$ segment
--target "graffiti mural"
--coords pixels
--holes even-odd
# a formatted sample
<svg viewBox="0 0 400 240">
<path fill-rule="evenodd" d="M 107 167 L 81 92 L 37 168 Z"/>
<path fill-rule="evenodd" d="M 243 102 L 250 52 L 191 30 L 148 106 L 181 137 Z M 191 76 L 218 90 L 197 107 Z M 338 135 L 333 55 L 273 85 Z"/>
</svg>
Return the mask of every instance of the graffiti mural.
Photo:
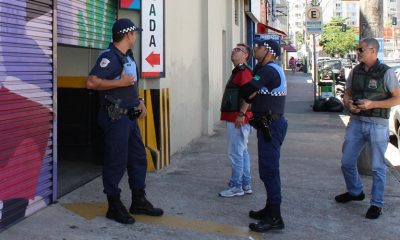
<svg viewBox="0 0 400 240">
<path fill-rule="evenodd" d="M 66 0 L 58 0 L 57 4 L 58 16 L 57 14 L 58 37 L 57 41 L 60 43 L 69 45 L 87 47 L 101 49 L 107 48 L 112 38 L 111 31 L 116 15 L 116 1 L 112 0 L 97 1 L 87 0 L 74 1 Z"/>
<path fill-rule="evenodd" d="M 49 202 L 52 192 L 52 166 L 53 162 L 51 146 L 52 142 L 52 87 L 53 83 L 52 50 L 52 6 L 37 5 L 37 1 L 10 1 L 6 3 L 0 3 L 0 153 L 0 230 L 31 213 Z"/>
</svg>

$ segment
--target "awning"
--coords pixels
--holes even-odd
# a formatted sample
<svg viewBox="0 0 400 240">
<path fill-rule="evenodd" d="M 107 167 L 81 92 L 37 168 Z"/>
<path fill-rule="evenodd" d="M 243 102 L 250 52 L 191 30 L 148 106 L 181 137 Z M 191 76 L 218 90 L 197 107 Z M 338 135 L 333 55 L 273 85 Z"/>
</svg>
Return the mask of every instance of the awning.
<svg viewBox="0 0 400 240">
<path fill-rule="evenodd" d="M 286 51 L 296 51 L 298 50 L 294 47 L 296 46 L 290 45 L 286 45 L 282 48 Z"/>
<path fill-rule="evenodd" d="M 264 34 L 268 33 L 268 30 L 271 30 L 275 32 L 280 35 L 285 36 L 287 36 L 287 34 L 283 31 L 280 30 L 267 25 L 261 23 L 257 23 L 257 33 L 262 34 Z"/>
</svg>

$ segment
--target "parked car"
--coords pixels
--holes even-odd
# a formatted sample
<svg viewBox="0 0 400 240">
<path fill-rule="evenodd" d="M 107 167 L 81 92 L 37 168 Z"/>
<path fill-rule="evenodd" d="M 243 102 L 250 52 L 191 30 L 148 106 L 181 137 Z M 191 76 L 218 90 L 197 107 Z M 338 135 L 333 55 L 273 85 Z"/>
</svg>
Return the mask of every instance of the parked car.
<svg viewBox="0 0 400 240">
<path fill-rule="evenodd" d="M 400 65 L 396 65 L 398 66 L 394 66 L 391 68 L 395 71 L 397 78 L 399 81 L 400 83 Z"/>
<path fill-rule="evenodd" d="M 317 60 L 317 64 L 320 69 L 321 67 L 323 62 L 328 60 L 332 60 L 331 59 L 330 57 L 318 57 Z"/>
<path fill-rule="evenodd" d="M 400 143 L 400 106 L 398 105 L 391 108 L 391 110 L 389 120 L 389 125 L 390 133 L 392 136 L 396 136 L 398 144 Z M 400 149 L 399 147 L 399 151 L 400 153 Z"/>
<path fill-rule="evenodd" d="M 336 59 L 332 60 L 327 60 L 322 62 L 321 65 L 321 69 L 328 69 L 332 70 L 333 73 L 337 75 L 338 74 L 339 74 L 343 67 L 342 66 L 342 62 L 340 60 Z"/>
<path fill-rule="evenodd" d="M 318 57 L 317 60 L 317 62 L 325 61 L 330 60 L 332 59 L 329 57 Z"/>
<path fill-rule="evenodd" d="M 391 64 L 395 63 L 399 63 L 400 61 L 400 59 L 390 58 L 384 58 L 380 59 L 380 61 L 388 65 Z"/>
<path fill-rule="evenodd" d="M 391 134 L 397 137 L 398 147 L 400 152 L 399 142 L 400 144 L 400 105 L 398 105 L 391 108 L 391 110 L 389 120 L 389 127 Z M 385 65 L 386 64 L 392 68 L 395 72 L 398 80 L 400 83 L 400 61 L 385 61 Z"/>
<path fill-rule="evenodd" d="M 352 68 L 353 66 L 353 64 L 351 60 L 347 58 L 343 58 L 339 60 L 342 62 L 342 66 L 345 68 Z"/>
<path fill-rule="evenodd" d="M 395 72 L 398 80 L 400 81 L 400 60 L 396 60 L 398 61 L 393 61 L 383 62 L 387 65 L 392 68 Z"/>
</svg>

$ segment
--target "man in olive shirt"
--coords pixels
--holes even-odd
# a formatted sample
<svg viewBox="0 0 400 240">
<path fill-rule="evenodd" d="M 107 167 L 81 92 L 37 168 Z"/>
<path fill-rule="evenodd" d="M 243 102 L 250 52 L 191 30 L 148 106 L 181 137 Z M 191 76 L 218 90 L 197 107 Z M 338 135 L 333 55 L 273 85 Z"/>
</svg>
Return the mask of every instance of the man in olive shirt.
<svg viewBox="0 0 400 240">
<path fill-rule="evenodd" d="M 347 192 L 336 196 L 335 200 L 340 203 L 346 203 L 352 201 L 362 201 L 365 197 L 361 180 L 357 168 L 357 160 L 366 142 L 370 144 L 370 157 L 372 162 L 373 182 L 371 193 L 372 197 L 370 203 L 371 205 L 366 214 L 366 218 L 371 219 L 375 219 L 379 217 L 384 203 L 384 191 L 386 180 L 386 164 L 384 155 L 388 145 L 389 137 L 388 119 L 391 107 L 400 104 L 400 87 L 393 70 L 386 65 L 379 62 L 377 56 L 379 48 L 379 44 L 377 40 L 373 38 L 366 38 L 359 41 L 359 45 L 357 49 L 358 59 L 361 63 L 352 70 L 346 83 L 346 89 L 344 97 L 344 103 L 351 113 L 350 121 L 346 129 L 345 138 L 343 145 L 342 170 L 346 184 Z"/>
</svg>

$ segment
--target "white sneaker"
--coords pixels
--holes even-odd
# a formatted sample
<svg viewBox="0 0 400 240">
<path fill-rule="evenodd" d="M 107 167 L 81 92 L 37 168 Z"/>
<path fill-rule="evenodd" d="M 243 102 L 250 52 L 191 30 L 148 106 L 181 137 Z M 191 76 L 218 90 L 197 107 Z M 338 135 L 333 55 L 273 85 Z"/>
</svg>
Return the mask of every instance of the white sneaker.
<svg viewBox="0 0 400 240">
<path fill-rule="evenodd" d="M 242 188 L 240 187 L 229 187 L 229 188 L 219 193 L 219 196 L 224 197 L 243 196 L 244 194 L 244 192 Z"/>
<path fill-rule="evenodd" d="M 250 185 L 245 185 L 247 186 L 243 186 L 243 190 L 245 194 L 252 194 L 253 192 Z"/>
</svg>

